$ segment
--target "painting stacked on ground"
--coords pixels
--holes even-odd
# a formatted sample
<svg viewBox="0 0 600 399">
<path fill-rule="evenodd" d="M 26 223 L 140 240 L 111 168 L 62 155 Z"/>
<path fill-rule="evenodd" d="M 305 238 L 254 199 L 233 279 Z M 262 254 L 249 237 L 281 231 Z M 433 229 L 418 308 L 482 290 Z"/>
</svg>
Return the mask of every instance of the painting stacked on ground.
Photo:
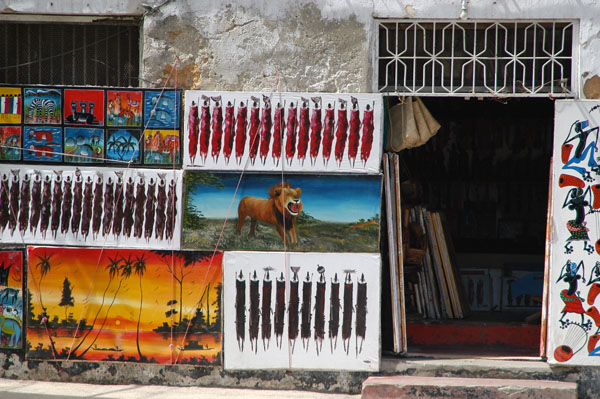
<svg viewBox="0 0 600 399">
<path fill-rule="evenodd" d="M 191 251 L 69 248 L 51 247 L 28 247 L 29 268 L 28 287 L 27 359 L 61 359 L 107 361 L 124 361 L 179 364 L 220 365 L 221 343 L 221 327 L 222 253 Z"/>
<path fill-rule="evenodd" d="M 548 355 L 549 362 L 578 365 L 600 365 L 600 266 L 600 164 L 598 160 L 598 143 L 600 127 L 600 101 L 556 101 L 552 203 L 553 235 L 551 257 L 548 328 L 549 332 Z"/>
<path fill-rule="evenodd" d="M 29 163 L 58 163 L 103 165 L 107 164 L 169 166 L 180 165 L 180 141 L 179 128 L 181 91 L 172 90 L 83 88 L 43 87 L 24 87 L 0 87 L 0 161 L 19 161 Z"/>
</svg>

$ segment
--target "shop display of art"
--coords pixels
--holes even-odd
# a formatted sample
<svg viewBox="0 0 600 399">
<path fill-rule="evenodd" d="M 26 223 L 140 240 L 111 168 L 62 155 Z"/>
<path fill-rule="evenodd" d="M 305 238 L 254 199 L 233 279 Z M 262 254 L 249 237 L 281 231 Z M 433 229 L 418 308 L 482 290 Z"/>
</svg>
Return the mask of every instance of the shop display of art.
<svg viewBox="0 0 600 399">
<path fill-rule="evenodd" d="M 19 161 L 21 158 L 22 149 L 21 140 L 21 126 L 0 126 L 0 161 Z"/>
<path fill-rule="evenodd" d="M 0 239 L 1 243 L 32 244 L 46 244 L 96 246 L 123 246 L 139 248 L 180 249 L 180 218 L 178 212 L 181 206 L 182 172 L 145 169 L 118 169 L 108 168 L 85 170 L 73 167 L 45 166 L 42 170 L 25 167 L 6 166 L 0 166 Z"/>
<path fill-rule="evenodd" d="M 223 259 L 224 365 L 225 369 L 302 369 L 379 371 L 380 359 L 380 255 L 365 253 L 296 253 L 226 252 Z"/>
<path fill-rule="evenodd" d="M 163 91 L 157 90 L 152 91 L 150 90 L 144 92 L 144 128 L 175 129 L 179 129 L 180 107 L 181 99 L 180 92 L 168 88 Z"/>
<path fill-rule="evenodd" d="M 285 250 L 319 252 L 379 252 L 379 219 L 381 190 L 381 175 L 286 175 L 284 180 L 281 174 L 260 174 L 218 173 L 195 171 L 186 171 L 186 180 L 182 248 L 214 249 L 219 241 L 219 249 L 237 250 L 241 249 L 256 250 Z"/>
<path fill-rule="evenodd" d="M 106 156 L 108 161 L 116 161 L 122 163 L 127 163 L 138 164 L 141 162 L 140 137 L 140 130 L 120 128 L 122 129 L 110 129 L 107 131 L 106 150 Z"/>
<path fill-rule="evenodd" d="M 17 124 L 21 123 L 21 115 L 23 103 L 21 88 L 11 87 L 0 87 L 0 123 L 7 124 Z"/>
<path fill-rule="evenodd" d="M 345 172 L 358 173 L 380 173 L 383 122 L 383 103 L 381 94 L 354 94 L 276 93 L 263 94 L 257 93 L 185 91 L 184 138 L 184 167 L 215 170 Z"/>
<path fill-rule="evenodd" d="M 147 129 L 144 133 L 144 163 L 148 165 L 154 164 L 163 165 L 169 165 L 178 164 L 180 161 L 179 130 L 157 130 Z"/>
<path fill-rule="evenodd" d="M 104 130 L 92 128 L 78 128 L 66 127 L 64 135 L 64 149 L 65 153 L 64 158 L 64 162 L 81 164 L 88 163 L 100 163 L 104 162 Z"/>
<path fill-rule="evenodd" d="M 50 87 L 30 88 L 26 87 L 24 89 L 24 106 L 23 111 L 25 124 L 60 124 L 62 119 L 62 100 L 61 89 Z"/>
<path fill-rule="evenodd" d="M 106 113 L 107 121 L 107 126 L 142 127 L 142 105 L 143 107 L 142 91 L 108 90 L 107 93 L 107 109 Z"/>
<path fill-rule="evenodd" d="M 142 362 L 172 364 L 221 365 L 221 327 L 222 253 L 162 250 L 102 249 L 46 247 L 28 247 L 29 270 L 28 283 L 30 297 L 27 329 L 28 359 L 45 359 Z"/>
<path fill-rule="evenodd" d="M 23 141 L 23 160 L 31 162 L 62 162 L 62 130 L 60 127 L 46 126 L 27 126 L 24 128 Z"/>
<path fill-rule="evenodd" d="M 96 126 L 100 126 L 104 124 L 104 90 L 92 89 L 64 89 L 64 95 L 65 113 L 64 120 L 65 124 L 89 125 Z"/>
<path fill-rule="evenodd" d="M 22 250 L 0 249 L 0 349 L 22 349 L 23 345 L 23 313 L 24 309 L 23 304 L 23 280 L 24 254 Z"/>
<path fill-rule="evenodd" d="M 550 272 L 547 357 L 549 362 L 573 365 L 600 365 L 600 298 L 600 263 L 598 256 L 600 252 L 600 168 L 597 150 L 600 127 L 597 122 L 600 115 L 600 101 L 555 101 L 555 125 L 552 188 L 552 221 L 553 227 Z"/>
</svg>

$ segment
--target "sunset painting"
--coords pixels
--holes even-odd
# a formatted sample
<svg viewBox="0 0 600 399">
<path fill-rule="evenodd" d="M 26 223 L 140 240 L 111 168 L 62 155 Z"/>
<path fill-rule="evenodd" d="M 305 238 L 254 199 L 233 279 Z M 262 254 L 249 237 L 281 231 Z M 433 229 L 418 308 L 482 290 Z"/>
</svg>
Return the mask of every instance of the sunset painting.
<svg viewBox="0 0 600 399">
<path fill-rule="evenodd" d="M 143 362 L 169 364 L 221 365 L 221 327 L 222 253 L 194 251 L 28 247 L 29 270 L 28 275 L 29 295 L 27 341 L 27 358 L 32 359 L 57 359 Z"/>
</svg>

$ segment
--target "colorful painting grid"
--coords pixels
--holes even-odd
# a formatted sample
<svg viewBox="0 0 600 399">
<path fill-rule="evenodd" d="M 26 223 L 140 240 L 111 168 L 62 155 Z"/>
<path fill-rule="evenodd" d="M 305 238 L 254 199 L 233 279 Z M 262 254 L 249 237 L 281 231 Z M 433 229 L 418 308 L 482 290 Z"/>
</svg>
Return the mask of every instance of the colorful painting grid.
<svg viewBox="0 0 600 399">
<path fill-rule="evenodd" d="M 74 124 L 81 125 L 102 126 L 104 123 L 104 90 L 80 89 L 64 89 L 64 95 L 65 113 L 64 124 Z"/>
<path fill-rule="evenodd" d="M 177 130 L 157 130 L 150 129 L 145 130 L 144 139 L 144 164 L 150 164 L 167 165 L 178 164 L 180 160 L 179 131 Z"/>
<path fill-rule="evenodd" d="M 113 161 L 123 163 L 128 163 L 139 164 L 141 161 L 140 136 L 141 130 L 123 128 L 119 129 L 107 129 L 106 152 L 107 161 Z"/>
<path fill-rule="evenodd" d="M 146 91 L 144 99 L 144 112 L 145 128 L 178 129 L 179 125 L 181 103 L 179 92 L 168 90 L 158 91 Z"/>
<path fill-rule="evenodd" d="M 21 123 L 21 117 L 23 102 L 21 88 L 0 87 L 0 123 L 13 124 Z"/>
<path fill-rule="evenodd" d="M 142 127 L 142 119 L 143 95 L 142 91 L 107 90 L 107 110 L 106 112 L 107 126 L 141 127 Z"/>
<path fill-rule="evenodd" d="M 21 136 L 21 126 L 0 126 L 0 161 L 17 161 L 21 160 L 22 147 Z"/>
<path fill-rule="evenodd" d="M 89 163 L 104 163 L 104 130 L 92 128 L 78 128 L 66 127 L 64 137 L 64 150 L 65 152 L 64 161 L 68 163 L 76 163 L 80 164 Z"/>
<path fill-rule="evenodd" d="M 22 250 L 12 250 L 0 250 L 0 349 L 21 349 L 23 346 L 23 340 L 24 336 L 23 331 L 24 326 L 23 319 L 24 310 L 23 301 L 23 282 L 24 254 Z"/>
<path fill-rule="evenodd" d="M 48 87 L 40 88 L 24 88 L 24 103 L 23 112 L 25 124 L 60 124 L 62 119 L 62 97 L 60 88 Z"/>
<path fill-rule="evenodd" d="M 28 347 L 27 359 L 63 359 L 97 361 L 121 361 L 170 364 L 221 365 L 221 325 L 222 253 L 194 251 L 68 248 L 52 247 L 28 247 L 29 266 L 28 285 L 33 287 L 27 334 Z M 163 283 L 172 280 L 175 286 Z"/>
<path fill-rule="evenodd" d="M 63 149 L 62 144 L 62 130 L 60 127 L 46 126 L 25 126 L 23 134 L 23 160 L 33 162 L 61 162 Z"/>
</svg>

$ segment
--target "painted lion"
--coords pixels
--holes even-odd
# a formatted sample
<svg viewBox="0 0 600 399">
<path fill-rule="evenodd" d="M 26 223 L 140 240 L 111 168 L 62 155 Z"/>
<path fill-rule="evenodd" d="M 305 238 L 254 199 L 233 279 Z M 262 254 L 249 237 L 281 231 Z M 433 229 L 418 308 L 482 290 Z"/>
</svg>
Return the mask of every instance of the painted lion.
<svg viewBox="0 0 600 399">
<path fill-rule="evenodd" d="M 302 190 L 299 188 L 291 188 L 291 184 L 286 182 L 272 186 L 269 191 L 269 199 L 260 198 L 249 196 L 243 198 L 240 202 L 238 208 L 238 218 L 237 231 L 240 232 L 247 217 L 251 218 L 250 235 L 254 236 L 257 221 L 261 221 L 273 225 L 284 242 L 286 230 L 290 232 L 292 244 L 297 244 L 295 228 L 296 220 L 302 209 L 302 203 L 300 197 Z"/>
</svg>

